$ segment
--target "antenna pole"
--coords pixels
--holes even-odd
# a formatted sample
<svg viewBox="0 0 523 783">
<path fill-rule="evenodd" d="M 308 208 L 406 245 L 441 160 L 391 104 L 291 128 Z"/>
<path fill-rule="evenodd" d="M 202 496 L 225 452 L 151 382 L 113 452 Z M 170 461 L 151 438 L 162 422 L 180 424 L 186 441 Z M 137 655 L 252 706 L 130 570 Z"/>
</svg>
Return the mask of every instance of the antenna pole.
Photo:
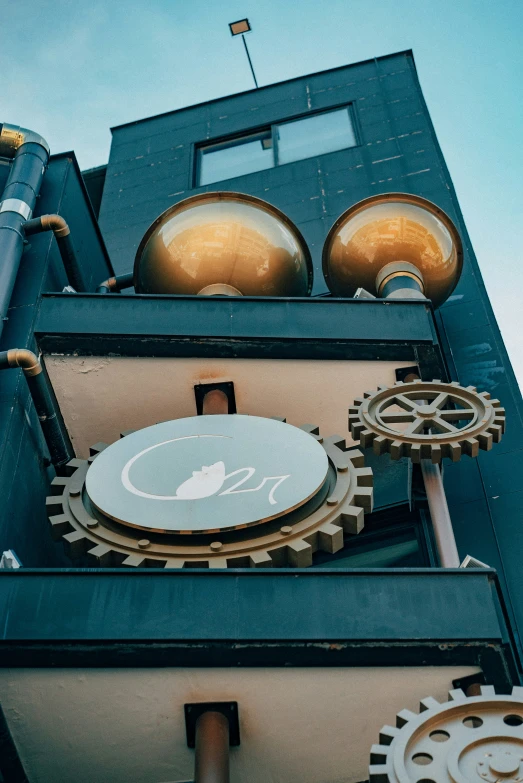
<svg viewBox="0 0 523 783">
<path fill-rule="evenodd" d="M 242 34 L 242 38 L 246 53 L 254 81 L 257 90 L 259 87 L 255 73 L 249 52 L 245 38 L 245 34 Z"/>
</svg>

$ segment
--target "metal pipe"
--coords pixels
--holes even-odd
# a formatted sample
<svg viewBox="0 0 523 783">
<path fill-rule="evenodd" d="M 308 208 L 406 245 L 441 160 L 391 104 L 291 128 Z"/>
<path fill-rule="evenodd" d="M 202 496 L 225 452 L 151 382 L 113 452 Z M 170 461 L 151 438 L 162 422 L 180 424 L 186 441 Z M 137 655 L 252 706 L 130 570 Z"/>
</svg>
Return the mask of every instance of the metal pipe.
<svg viewBox="0 0 523 783">
<path fill-rule="evenodd" d="M 52 463 L 57 467 L 67 464 L 75 455 L 66 429 L 63 423 L 51 389 L 42 368 L 39 356 L 27 349 L 13 349 L 6 351 L 0 352 L 0 370 L 12 368 L 21 368 L 26 378 L 29 389 L 49 451 Z"/>
<path fill-rule="evenodd" d="M 134 272 L 131 272 L 111 277 L 101 283 L 96 290 L 97 293 L 118 293 L 123 289 L 133 287 L 134 285 Z"/>
<path fill-rule="evenodd" d="M 195 749 L 195 766 L 194 783 L 229 783 L 229 721 L 223 713 L 214 711 L 207 711 L 198 717 L 196 724 Z"/>
<path fill-rule="evenodd" d="M 0 202 L 0 335 L 5 322 L 23 251 L 25 238 L 22 225 L 31 217 L 49 157 L 49 148 L 46 141 L 36 133 L 19 127 L 0 124 L 0 156 L 14 159 Z"/>
<path fill-rule="evenodd" d="M 441 566 L 445 568 L 458 568 L 460 564 L 459 556 L 456 543 L 439 465 L 433 464 L 430 460 L 421 459 L 421 468 L 431 517 Z"/>
<path fill-rule="evenodd" d="M 36 234 L 47 231 L 53 231 L 69 283 L 78 293 L 86 290 L 81 270 L 71 239 L 69 226 L 62 216 L 55 214 L 49 214 L 27 221 L 24 225 L 24 232 L 26 236 Z"/>
</svg>

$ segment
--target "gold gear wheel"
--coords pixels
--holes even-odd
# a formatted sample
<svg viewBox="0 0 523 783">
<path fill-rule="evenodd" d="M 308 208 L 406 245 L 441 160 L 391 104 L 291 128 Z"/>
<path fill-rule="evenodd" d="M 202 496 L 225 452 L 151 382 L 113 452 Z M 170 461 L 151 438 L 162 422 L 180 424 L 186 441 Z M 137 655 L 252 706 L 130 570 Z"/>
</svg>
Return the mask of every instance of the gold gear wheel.
<svg viewBox="0 0 523 783">
<path fill-rule="evenodd" d="M 449 691 L 449 702 L 441 704 L 431 696 L 422 700 L 419 714 L 404 709 L 397 715 L 396 726 L 383 726 L 379 736 L 379 744 L 372 746 L 369 773 L 369 783 L 502 783 L 521 783 L 523 779 L 523 687 L 515 686 L 510 695 L 496 695 L 493 686 L 481 686 L 481 695 L 468 697 L 459 689 Z"/>
<path fill-rule="evenodd" d="M 481 449 L 489 451 L 494 442 L 499 442 L 505 429 L 505 412 L 499 400 L 492 399 L 488 392 L 478 392 L 474 386 L 463 387 L 457 382 L 447 383 L 437 380 L 426 382 L 417 380 L 406 383 L 399 381 L 391 388 L 382 385 L 375 391 L 365 393 L 363 398 L 357 398 L 349 409 L 349 426 L 353 439 L 360 442 L 364 449 L 372 445 L 375 453 L 379 455 L 387 451 L 395 461 L 402 457 L 409 457 L 417 464 L 422 459 L 429 459 L 434 463 L 440 463 L 445 456 L 457 463 L 464 453 L 475 458 Z"/>
<path fill-rule="evenodd" d="M 343 548 L 343 533 L 358 534 L 364 526 L 364 513 L 373 510 L 373 469 L 365 467 L 363 453 L 357 449 L 346 450 L 345 440 L 337 435 L 324 439 L 320 437 L 318 427 L 304 424 L 301 428 L 323 445 L 329 461 L 328 478 L 321 490 L 303 506 L 275 520 L 242 530 L 217 534 L 190 535 L 190 544 L 187 536 L 169 533 L 144 533 L 113 521 L 94 509 L 85 493 L 85 479 L 89 465 L 108 444 L 99 443 L 91 448 L 91 456 L 88 460 L 74 459 L 67 466 L 68 475 L 54 478 L 51 489 L 53 494 L 46 502 L 53 538 L 57 540 L 63 539 L 68 555 L 73 559 L 86 556 L 97 566 L 108 567 L 222 568 L 233 567 L 307 567 L 311 565 L 313 553 L 318 550 L 334 553 Z"/>
</svg>

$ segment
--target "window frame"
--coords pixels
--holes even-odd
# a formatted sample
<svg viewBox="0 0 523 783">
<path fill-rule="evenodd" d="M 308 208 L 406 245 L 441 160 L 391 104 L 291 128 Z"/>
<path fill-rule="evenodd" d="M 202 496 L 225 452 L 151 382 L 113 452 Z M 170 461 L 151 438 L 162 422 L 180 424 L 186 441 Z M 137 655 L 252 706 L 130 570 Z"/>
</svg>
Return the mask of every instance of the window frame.
<svg viewBox="0 0 523 783">
<path fill-rule="evenodd" d="M 291 165 L 302 160 L 309 160 L 317 156 L 313 155 L 286 163 L 279 163 L 278 135 L 277 131 L 279 126 L 292 124 L 292 123 L 317 116 L 329 114 L 347 109 L 355 140 L 354 145 L 327 153 L 319 153 L 323 155 L 341 151 L 345 149 L 353 149 L 361 146 L 361 134 L 354 102 L 349 102 L 327 108 L 329 109 L 311 111 L 300 114 L 290 118 L 283 118 L 267 125 L 257 126 L 240 133 L 207 140 L 195 144 L 195 154 L 193 184 L 194 188 L 204 188 L 229 179 L 236 179 L 241 176 L 248 176 L 248 174 L 239 175 L 222 180 L 201 184 L 200 179 L 202 168 L 202 161 L 205 151 L 225 149 L 260 139 L 266 134 L 270 135 L 272 141 L 273 165 L 269 168 L 259 170 L 264 171 L 283 166 Z"/>
</svg>

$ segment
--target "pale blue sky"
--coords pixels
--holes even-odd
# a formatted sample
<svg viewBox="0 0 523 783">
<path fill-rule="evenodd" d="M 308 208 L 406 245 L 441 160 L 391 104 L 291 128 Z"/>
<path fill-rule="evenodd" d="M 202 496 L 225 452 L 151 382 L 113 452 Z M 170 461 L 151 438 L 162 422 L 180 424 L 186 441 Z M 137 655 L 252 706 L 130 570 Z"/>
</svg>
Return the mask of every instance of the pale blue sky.
<svg viewBox="0 0 523 783">
<path fill-rule="evenodd" d="M 518 380 L 523 387 L 523 233 L 521 184 L 523 180 L 523 5 L 520 0 L 337 0 L 164 0 L 82 3 L 65 0 L 0 0 L 0 72 L 3 78 L 0 120 L 33 128 L 47 138 L 54 153 L 74 149 L 83 169 L 107 162 L 111 126 L 252 88 L 252 79 L 240 39 L 231 39 L 227 23 L 248 15 L 253 28 L 248 43 L 260 86 L 412 47 L 423 91 L 452 177 L 484 277 Z"/>
</svg>

